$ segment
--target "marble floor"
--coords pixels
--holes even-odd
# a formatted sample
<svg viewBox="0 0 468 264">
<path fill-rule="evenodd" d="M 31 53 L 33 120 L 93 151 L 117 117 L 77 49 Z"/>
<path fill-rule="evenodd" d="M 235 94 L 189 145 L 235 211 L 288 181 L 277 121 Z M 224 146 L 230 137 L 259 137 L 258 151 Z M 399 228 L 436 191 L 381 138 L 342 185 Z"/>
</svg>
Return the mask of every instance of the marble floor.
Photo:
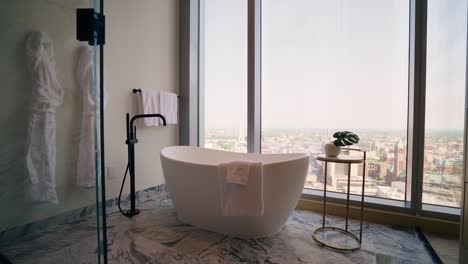
<svg viewBox="0 0 468 264">
<path fill-rule="evenodd" d="M 108 214 L 109 263 L 266 263 L 283 263 L 287 264 L 312 263 L 435 263 L 414 230 L 400 229 L 382 225 L 365 223 L 361 250 L 345 253 L 335 251 L 318 246 L 311 237 L 313 230 L 321 225 L 321 215 L 313 212 L 295 210 L 282 231 L 268 238 L 254 239 L 240 239 L 199 229 L 179 221 L 168 197 L 159 193 L 147 192 L 139 196 L 139 207 L 142 213 L 130 220 L 115 211 L 115 203 L 108 209 L 115 212 Z M 0 236 L 0 252 L 6 256 L 14 263 L 97 263 L 96 228 L 95 219 L 91 214 L 62 224 L 55 225 L 35 231 L 17 232 L 22 235 L 14 239 Z M 329 217 L 328 224 L 339 225 L 344 223 L 343 219 L 338 217 Z M 351 221 L 352 230 L 358 230 L 358 221 Z M 127 207 L 128 200 L 123 206 Z"/>
</svg>

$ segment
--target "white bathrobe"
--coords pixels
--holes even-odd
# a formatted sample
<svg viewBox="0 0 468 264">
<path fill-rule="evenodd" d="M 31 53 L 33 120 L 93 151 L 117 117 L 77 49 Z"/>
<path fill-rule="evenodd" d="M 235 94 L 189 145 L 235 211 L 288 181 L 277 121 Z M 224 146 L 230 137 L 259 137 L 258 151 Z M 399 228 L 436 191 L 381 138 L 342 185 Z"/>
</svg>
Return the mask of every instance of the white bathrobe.
<svg viewBox="0 0 468 264">
<path fill-rule="evenodd" d="M 82 109 L 81 128 L 79 142 L 79 149 L 77 165 L 77 185 L 81 187 L 90 187 L 95 186 L 96 180 L 96 168 L 100 168 L 98 161 L 100 157 L 99 145 L 99 140 L 95 142 L 95 123 L 99 125 L 100 118 L 99 103 L 99 90 L 98 93 L 98 102 L 95 106 L 94 93 L 94 51 L 92 47 L 83 47 L 80 51 L 76 72 L 76 79 L 78 82 L 78 86 L 82 94 Z M 94 107 L 97 107 L 97 119 L 94 118 Z M 96 153 L 98 158 L 96 161 Z"/>
<path fill-rule="evenodd" d="M 56 164 L 56 111 L 62 102 L 63 95 L 63 91 L 58 81 L 56 73 L 52 40 L 47 33 L 38 31 L 32 31 L 26 37 L 26 52 L 28 60 L 28 64 L 32 79 L 32 92 L 31 109 L 28 132 L 29 144 L 26 160 L 27 175 L 28 181 L 28 193 L 32 202 L 58 202 L 56 191 L 56 180 L 55 176 Z"/>
</svg>

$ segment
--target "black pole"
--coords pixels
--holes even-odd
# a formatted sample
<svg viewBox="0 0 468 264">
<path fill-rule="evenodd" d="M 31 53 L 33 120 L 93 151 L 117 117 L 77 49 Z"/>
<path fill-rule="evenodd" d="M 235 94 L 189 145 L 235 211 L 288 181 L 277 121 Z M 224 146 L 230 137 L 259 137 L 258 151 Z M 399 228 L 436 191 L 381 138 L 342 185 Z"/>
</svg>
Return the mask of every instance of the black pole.
<svg viewBox="0 0 468 264">
<path fill-rule="evenodd" d="M 130 119 L 129 112 L 126 115 L 126 130 L 127 138 L 125 142 L 128 146 L 128 168 L 130 176 L 130 210 L 123 212 L 124 215 L 131 218 L 135 215 L 139 214 L 140 212 L 136 207 L 136 202 L 135 171 L 135 144 L 139 142 L 136 137 L 136 128 L 134 125 L 134 121 L 140 118 L 157 117 L 161 119 L 163 123 L 163 126 L 166 126 L 166 120 L 164 116 L 160 114 L 139 114 L 134 116 Z"/>
<path fill-rule="evenodd" d="M 126 121 L 127 139 L 126 143 L 128 146 L 128 163 L 130 178 L 130 199 L 131 205 L 130 210 L 126 211 L 126 216 L 132 217 L 140 212 L 136 210 L 135 184 L 135 153 L 134 144 L 138 142 L 136 138 L 136 131 L 132 126 L 130 122 L 130 116 L 128 112 L 126 115 Z"/>
<path fill-rule="evenodd" d="M 137 214 L 140 212 L 136 208 L 135 179 L 135 147 L 134 143 L 129 144 L 129 148 L 131 151 L 131 155 L 130 159 L 131 159 L 129 168 L 130 178 L 130 196 L 131 202 L 130 215 L 132 216 Z M 134 135 L 135 130 L 131 127 L 132 132 L 132 136 L 133 134 Z M 133 136 L 131 137 L 134 138 Z"/>
<path fill-rule="evenodd" d="M 131 205 L 130 210 L 126 211 L 125 214 L 128 218 L 138 214 L 139 210 L 136 207 L 135 183 L 135 145 L 138 141 L 136 138 L 136 130 L 133 126 L 133 122 L 130 122 L 130 116 L 128 112 L 126 115 L 126 124 L 127 138 L 126 143 L 128 146 L 128 165 L 130 177 L 130 199 Z"/>
<path fill-rule="evenodd" d="M 102 207 L 101 205 L 102 213 L 102 217 L 103 225 L 102 223 L 103 241 L 103 251 L 104 263 L 107 264 L 108 262 L 108 251 L 107 230 L 106 207 L 106 193 L 105 164 L 105 147 L 104 140 L 105 142 L 104 127 L 104 71 L 104 43 L 100 43 L 100 105 L 100 129 L 101 167 L 101 197 Z M 104 16 L 104 0 L 100 0 L 100 13 Z M 102 34 L 105 32 L 99 32 Z"/>
</svg>

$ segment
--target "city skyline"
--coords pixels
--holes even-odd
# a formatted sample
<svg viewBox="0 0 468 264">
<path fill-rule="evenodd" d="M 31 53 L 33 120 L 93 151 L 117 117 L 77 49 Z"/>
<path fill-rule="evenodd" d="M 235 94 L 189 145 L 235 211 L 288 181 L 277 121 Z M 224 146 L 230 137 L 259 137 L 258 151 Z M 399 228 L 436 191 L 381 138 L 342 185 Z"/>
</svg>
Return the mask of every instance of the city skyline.
<svg viewBox="0 0 468 264">
<path fill-rule="evenodd" d="M 406 138 L 398 134 L 385 131 L 378 132 L 374 131 L 361 132 L 358 147 L 367 151 L 366 175 L 366 195 L 389 199 L 404 200 L 406 196 L 406 155 L 407 147 Z M 427 203 L 454 207 L 458 207 L 461 201 L 462 166 L 463 152 L 463 139 L 462 134 L 453 134 L 436 133 L 426 138 L 424 161 L 423 202 Z M 321 190 L 323 186 L 323 167 L 321 163 L 316 161 L 313 156 L 322 153 L 323 145 L 330 139 L 326 129 L 322 129 L 305 131 L 301 129 L 281 129 L 277 131 L 267 130 L 262 136 L 262 153 L 309 153 L 311 157 L 309 172 L 305 184 L 305 188 Z M 205 147 L 230 151 L 247 152 L 247 143 L 245 135 L 235 129 L 231 131 L 221 130 L 208 130 L 205 136 Z M 346 192 L 347 167 L 339 165 L 330 165 L 330 173 L 327 187 L 328 191 Z M 354 167 L 351 174 L 352 178 L 351 193 L 359 193 L 362 182 L 361 167 Z"/>
<path fill-rule="evenodd" d="M 342 130 L 347 130 L 356 129 L 370 131 L 387 131 L 391 132 L 398 131 L 407 131 L 407 128 L 382 128 L 360 127 L 332 127 L 328 128 L 318 127 L 262 127 L 262 131 L 264 129 L 276 129 L 295 130 L 306 129 L 329 130 L 333 130 L 337 129 Z M 426 131 L 454 131 L 463 132 L 465 128 L 447 128 L 449 129 L 443 128 L 426 128 Z M 239 129 L 239 127 L 229 126 L 231 127 L 211 127 L 205 126 L 206 129 Z M 246 130 L 246 128 L 242 126 L 242 129 Z"/>
</svg>

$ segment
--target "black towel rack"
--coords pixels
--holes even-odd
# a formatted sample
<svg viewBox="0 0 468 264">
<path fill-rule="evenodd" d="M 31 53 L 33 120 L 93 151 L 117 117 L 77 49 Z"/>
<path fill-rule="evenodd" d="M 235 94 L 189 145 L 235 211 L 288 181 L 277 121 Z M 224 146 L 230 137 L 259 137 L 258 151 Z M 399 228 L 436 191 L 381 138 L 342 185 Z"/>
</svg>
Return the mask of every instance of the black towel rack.
<svg viewBox="0 0 468 264">
<path fill-rule="evenodd" d="M 136 93 L 141 92 L 141 89 L 137 89 L 136 88 L 132 89 L 132 92 L 136 94 Z M 180 96 L 179 95 L 176 97 L 180 99 Z"/>
</svg>

